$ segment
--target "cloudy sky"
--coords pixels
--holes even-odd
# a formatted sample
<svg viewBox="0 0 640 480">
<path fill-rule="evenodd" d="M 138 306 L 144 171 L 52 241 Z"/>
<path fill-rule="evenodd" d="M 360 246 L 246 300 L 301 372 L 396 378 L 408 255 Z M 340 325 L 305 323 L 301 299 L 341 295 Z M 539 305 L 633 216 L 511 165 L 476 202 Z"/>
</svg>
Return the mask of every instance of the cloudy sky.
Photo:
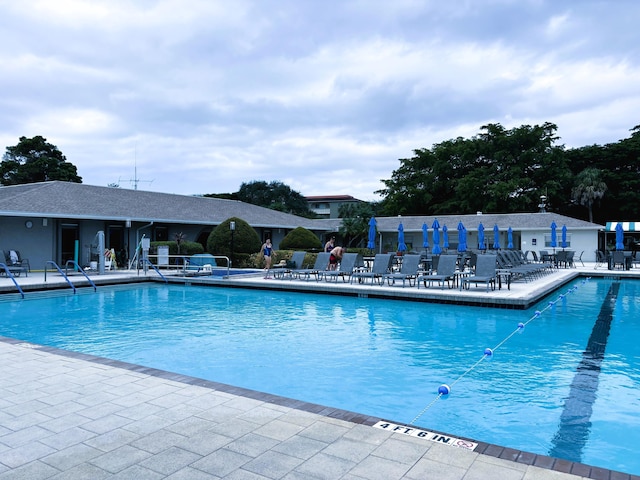
<svg viewBox="0 0 640 480">
<path fill-rule="evenodd" d="M 122 187 L 146 190 L 185 194 L 236 192 L 242 182 L 279 180 L 304 195 L 349 194 L 365 200 L 379 199 L 374 193 L 415 148 L 426 148 L 457 136 L 472 137 L 486 123 L 497 122 L 508 128 L 548 121 L 557 124 L 561 143 L 568 147 L 615 142 L 630 135 L 629 130 L 640 123 L 640 0 L 191 0 L 0 0 L 0 151 L 17 144 L 21 136 L 41 135 L 60 149 L 88 185 L 118 184 Z"/>
</svg>

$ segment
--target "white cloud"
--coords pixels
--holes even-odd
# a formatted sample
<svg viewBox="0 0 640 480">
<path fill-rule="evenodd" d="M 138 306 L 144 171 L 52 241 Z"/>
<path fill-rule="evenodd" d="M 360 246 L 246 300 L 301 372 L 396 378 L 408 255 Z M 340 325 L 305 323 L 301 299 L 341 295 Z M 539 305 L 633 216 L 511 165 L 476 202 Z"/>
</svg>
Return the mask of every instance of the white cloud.
<svg viewBox="0 0 640 480">
<path fill-rule="evenodd" d="M 399 165 L 398 159 L 412 156 L 414 151 L 458 136 L 471 137 L 487 122 L 502 122 L 506 128 L 549 121 L 557 123 L 562 142 L 572 146 L 616 141 L 627 136 L 637 122 L 639 70 L 636 26 L 640 5 L 631 0 L 603 4 L 586 0 L 573 10 L 550 0 L 470 2 L 400 0 L 301 2 L 294 0 L 239 0 L 233 3 L 205 0 L 83 1 L 79 0 L 0 2 L 0 61 L 2 65 L 0 109 L 0 147 L 15 145 L 20 136 L 42 135 L 59 147 L 87 183 L 102 185 L 132 178 L 136 166 L 141 188 L 179 193 L 232 192 L 247 180 L 281 180 L 305 195 L 346 194 L 369 200 Z"/>
</svg>

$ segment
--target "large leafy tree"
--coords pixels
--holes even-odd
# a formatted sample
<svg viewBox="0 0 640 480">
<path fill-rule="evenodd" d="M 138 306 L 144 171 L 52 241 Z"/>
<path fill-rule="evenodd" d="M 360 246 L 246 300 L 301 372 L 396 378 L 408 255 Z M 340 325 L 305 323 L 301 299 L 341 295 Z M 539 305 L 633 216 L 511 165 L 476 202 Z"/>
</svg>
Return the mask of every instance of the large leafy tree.
<svg viewBox="0 0 640 480">
<path fill-rule="evenodd" d="M 604 145 L 592 145 L 566 151 L 567 159 L 576 175 L 588 168 L 594 168 L 600 171 L 601 180 L 607 187 L 606 193 L 599 203 L 600 207 L 593 212 L 593 218 L 596 223 L 602 224 L 612 220 L 636 220 L 640 214 L 640 125 L 631 129 L 632 133 L 630 137 L 617 142 Z"/>
<path fill-rule="evenodd" d="M 22 136 L 17 145 L 6 148 L 6 152 L 3 156 L 3 160 L 0 164 L 0 180 L 3 185 L 14 185 L 56 180 L 69 182 L 82 183 L 82 178 L 78 176 L 76 166 L 66 161 L 65 157 L 57 147 L 47 142 L 45 138 L 41 136 L 30 138 Z"/>
<path fill-rule="evenodd" d="M 306 217 L 312 217 L 314 213 L 309 210 L 307 201 L 303 195 L 293 190 L 284 183 L 277 181 L 273 181 L 269 183 L 262 181 L 255 181 L 247 183 L 242 183 L 239 190 L 235 195 L 238 200 L 276 210 Z"/>
<path fill-rule="evenodd" d="M 576 184 L 572 190 L 572 197 L 575 202 L 588 208 L 589 221 L 593 223 L 593 204 L 604 196 L 608 186 L 601 180 L 600 170 L 593 168 L 586 168 L 576 176 Z"/>
<path fill-rule="evenodd" d="M 557 125 L 546 123 L 539 126 L 522 126 L 508 131 L 498 123 L 482 126 L 480 134 L 470 139 L 459 138 L 434 145 L 431 149 L 415 150 L 414 158 L 401 160 L 401 167 L 393 172 L 391 180 L 383 180 L 386 188 L 378 192 L 385 197 L 382 203 L 384 214 L 423 214 L 470 213 L 477 211 L 489 211 L 512 212 L 536 210 L 540 195 L 546 195 L 551 205 L 562 204 L 572 174 L 564 156 L 564 147 L 555 145 Z"/>
</svg>

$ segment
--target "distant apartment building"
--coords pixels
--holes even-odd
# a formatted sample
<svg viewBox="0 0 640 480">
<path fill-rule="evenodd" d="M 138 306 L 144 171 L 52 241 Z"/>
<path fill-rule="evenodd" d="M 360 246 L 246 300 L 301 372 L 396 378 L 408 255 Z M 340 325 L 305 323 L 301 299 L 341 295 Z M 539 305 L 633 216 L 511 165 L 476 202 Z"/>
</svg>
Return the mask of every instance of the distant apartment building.
<svg viewBox="0 0 640 480">
<path fill-rule="evenodd" d="M 309 209 L 315 213 L 321 218 L 340 218 L 339 213 L 340 207 L 345 204 L 359 204 L 364 202 L 349 195 L 331 195 L 329 196 L 305 196 L 309 206 Z"/>
</svg>

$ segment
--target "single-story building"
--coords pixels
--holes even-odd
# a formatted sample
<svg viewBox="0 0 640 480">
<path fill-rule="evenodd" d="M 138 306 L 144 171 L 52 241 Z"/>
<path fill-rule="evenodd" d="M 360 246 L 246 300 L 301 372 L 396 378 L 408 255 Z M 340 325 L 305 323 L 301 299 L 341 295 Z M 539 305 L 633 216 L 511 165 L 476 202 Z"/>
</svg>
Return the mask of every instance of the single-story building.
<svg viewBox="0 0 640 480">
<path fill-rule="evenodd" d="M 173 240 L 176 233 L 182 232 L 187 240 L 206 244 L 206 239 L 214 227 L 231 217 L 241 218 L 254 227 L 262 239 L 271 238 L 276 248 L 287 233 L 296 227 L 304 227 L 314 232 L 323 243 L 332 233 L 339 233 L 341 219 L 309 219 L 233 200 L 152 192 L 56 181 L 0 187 L 0 250 L 20 250 L 30 261 L 31 268 L 42 269 L 50 259 L 63 266 L 66 260 L 77 258 L 81 265 L 88 265 L 96 248 L 98 231 L 104 232 L 105 246 L 131 259 L 143 235 L 153 241 Z M 552 222 L 556 222 L 559 243 L 562 227 L 567 226 L 567 247 L 579 253 L 584 250 L 583 260 L 594 261 L 600 232 L 604 232 L 604 226 L 552 213 L 482 214 L 471 215 L 405 216 L 377 218 L 376 251 L 397 251 L 398 225 L 403 224 L 408 250 L 423 251 L 422 224 L 429 226 L 429 241 L 432 249 L 433 222 L 437 218 L 441 228 L 448 227 L 449 250 L 457 250 L 459 222 L 466 228 L 468 249 L 477 249 L 479 223 L 484 225 L 486 245 L 491 248 L 494 242 L 494 225 L 498 225 L 501 248 L 507 247 L 507 228 L 512 227 L 514 248 L 539 251 L 550 248 Z"/>
<path fill-rule="evenodd" d="M 300 226 L 313 230 L 316 225 L 313 220 L 233 200 L 152 192 L 57 181 L 0 187 L 0 250 L 16 249 L 29 259 L 31 268 L 43 269 L 46 262 L 52 260 L 62 266 L 67 260 L 77 258 L 80 265 L 88 265 L 98 243 L 96 237 L 99 231 L 104 232 L 105 246 L 118 252 L 125 251 L 125 258 L 132 258 L 143 234 L 152 241 L 174 240 L 175 233 L 182 232 L 186 240 L 199 242 L 206 246 L 206 239 L 214 227 L 231 217 L 241 218 L 254 227 L 262 239 L 271 238 L 276 246 L 290 230 Z"/>
<path fill-rule="evenodd" d="M 604 231 L 604 226 L 554 213 L 525 213 L 487 214 L 479 212 L 475 214 L 459 215 L 415 216 L 381 217 L 376 219 L 377 226 L 376 252 L 396 251 L 398 247 L 398 225 L 403 224 L 405 242 L 409 251 L 421 252 L 425 250 L 423 246 L 423 224 L 427 224 L 428 230 L 429 251 L 433 250 L 433 230 L 432 226 L 437 218 L 439 224 L 440 246 L 444 246 L 443 229 L 446 225 L 448 231 L 449 251 L 456 251 L 458 246 L 458 227 L 461 223 L 467 233 L 467 249 L 474 250 L 479 249 L 478 236 L 480 224 L 484 226 L 485 244 L 488 250 L 492 250 L 495 241 L 494 226 L 498 226 L 498 239 L 502 250 L 508 247 L 508 228 L 512 229 L 513 248 L 527 251 L 554 250 L 551 246 L 551 224 L 555 222 L 557 229 L 557 241 L 559 249 L 563 225 L 567 230 L 567 249 L 576 251 L 578 255 L 584 251 L 582 261 L 595 261 L 595 250 L 604 248 L 599 243 L 600 233 Z M 330 220 L 318 220 L 323 226 L 323 230 L 338 232 L 340 219 Z"/>
</svg>

